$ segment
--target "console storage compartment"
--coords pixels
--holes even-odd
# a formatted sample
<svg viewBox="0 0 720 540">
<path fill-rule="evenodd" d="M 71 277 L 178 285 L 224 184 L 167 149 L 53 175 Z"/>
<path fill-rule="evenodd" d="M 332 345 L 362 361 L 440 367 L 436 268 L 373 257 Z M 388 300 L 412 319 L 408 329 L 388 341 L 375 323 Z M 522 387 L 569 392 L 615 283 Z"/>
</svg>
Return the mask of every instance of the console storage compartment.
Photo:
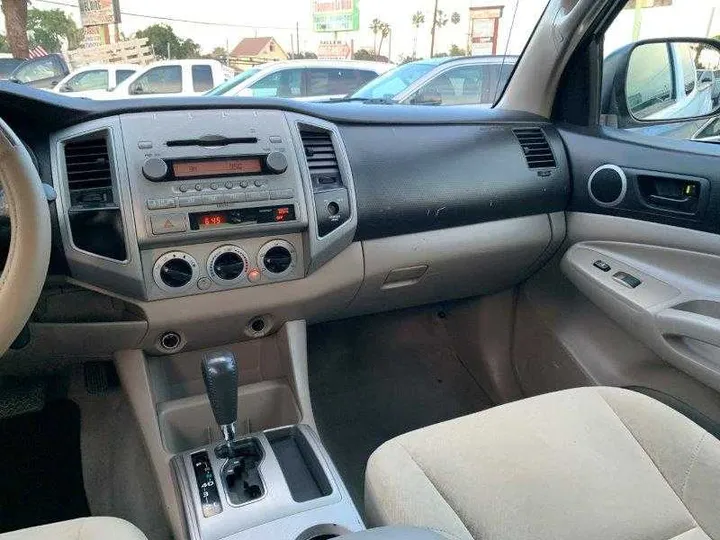
<svg viewBox="0 0 720 540">
<path fill-rule="evenodd" d="M 267 434 L 268 439 L 277 459 L 293 499 L 297 502 L 305 502 L 332 494 L 332 488 L 317 457 L 305 437 L 297 426 L 294 426 L 273 431 Z"/>
</svg>

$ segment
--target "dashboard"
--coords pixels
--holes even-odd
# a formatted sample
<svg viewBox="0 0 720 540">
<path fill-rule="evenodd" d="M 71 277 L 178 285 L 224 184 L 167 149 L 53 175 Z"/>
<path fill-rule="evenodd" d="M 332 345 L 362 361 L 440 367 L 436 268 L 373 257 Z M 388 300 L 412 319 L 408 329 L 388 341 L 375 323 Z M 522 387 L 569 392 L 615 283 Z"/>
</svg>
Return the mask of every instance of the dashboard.
<svg viewBox="0 0 720 540">
<path fill-rule="evenodd" d="M 43 181 L 53 186 L 58 198 L 50 204 L 56 218 L 54 272 L 102 303 L 109 297 L 124 315 L 83 315 L 71 332 L 122 330 L 122 344 L 162 354 L 266 335 L 290 319 L 324 320 L 488 293 L 515 285 L 550 257 L 564 235 L 564 223 L 557 214 L 565 209 L 570 194 L 569 167 L 561 139 L 552 124 L 531 115 L 465 107 L 442 108 L 226 98 L 156 99 L 127 102 L 93 102 L 0 85 L 4 98 L 0 113 L 35 152 Z M 45 317 L 42 324 L 56 324 L 55 319 Z"/>
</svg>

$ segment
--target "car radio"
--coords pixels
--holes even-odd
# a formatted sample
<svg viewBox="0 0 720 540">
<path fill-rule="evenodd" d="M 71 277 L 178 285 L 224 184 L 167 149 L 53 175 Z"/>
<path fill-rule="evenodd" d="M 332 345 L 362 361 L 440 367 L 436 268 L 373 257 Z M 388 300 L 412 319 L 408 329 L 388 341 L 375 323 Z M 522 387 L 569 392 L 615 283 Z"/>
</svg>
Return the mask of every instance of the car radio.
<svg viewBox="0 0 720 540">
<path fill-rule="evenodd" d="M 189 114 L 180 112 L 163 113 L 164 123 L 157 123 L 155 114 L 138 114 L 122 118 L 123 129 L 138 238 L 140 245 L 162 243 L 176 237 L 184 242 L 192 237 L 207 238 L 236 230 L 245 236 L 269 233 L 274 230 L 294 230 L 307 225 L 307 214 L 299 163 L 289 126 L 283 114 L 276 111 L 206 111 Z"/>
</svg>

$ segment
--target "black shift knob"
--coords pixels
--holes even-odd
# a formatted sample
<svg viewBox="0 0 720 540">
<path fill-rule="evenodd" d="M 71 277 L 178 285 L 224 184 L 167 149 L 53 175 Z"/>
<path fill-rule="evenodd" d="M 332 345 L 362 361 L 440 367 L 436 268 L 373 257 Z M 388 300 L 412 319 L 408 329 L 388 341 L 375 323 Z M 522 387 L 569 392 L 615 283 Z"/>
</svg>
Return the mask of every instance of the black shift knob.
<svg viewBox="0 0 720 540">
<path fill-rule="evenodd" d="M 226 434 L 224 426 L 231 426 L 234 432 L 234 424 L 237 418 L 237 404 L 238 374 L 237 365 L 234 355 L 228 351 L 205 353 L 202 362 L 202 373 L 211 407 L 216 420 Z"/>
</svg>

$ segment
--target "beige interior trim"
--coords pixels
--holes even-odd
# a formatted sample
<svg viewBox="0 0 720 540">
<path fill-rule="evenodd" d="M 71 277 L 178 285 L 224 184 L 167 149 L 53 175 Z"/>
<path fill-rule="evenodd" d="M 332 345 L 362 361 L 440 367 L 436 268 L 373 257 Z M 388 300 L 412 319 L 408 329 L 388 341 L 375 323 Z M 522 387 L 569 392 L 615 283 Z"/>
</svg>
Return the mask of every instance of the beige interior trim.
<svg viewBox="0 0 720 540">
<path fill-rule="evenodd" d="M 4 354 L 27 322 L 39 298 L 46 279 L 51 247 L 51 225 L 48 204 L 41 180 L 26 149 L 5 122 L 0 119 L 0 187 L 4 190 L 11 222 L 11 239 L 9 253 L 0 281 L 0 355 Z"/>
</svg>

